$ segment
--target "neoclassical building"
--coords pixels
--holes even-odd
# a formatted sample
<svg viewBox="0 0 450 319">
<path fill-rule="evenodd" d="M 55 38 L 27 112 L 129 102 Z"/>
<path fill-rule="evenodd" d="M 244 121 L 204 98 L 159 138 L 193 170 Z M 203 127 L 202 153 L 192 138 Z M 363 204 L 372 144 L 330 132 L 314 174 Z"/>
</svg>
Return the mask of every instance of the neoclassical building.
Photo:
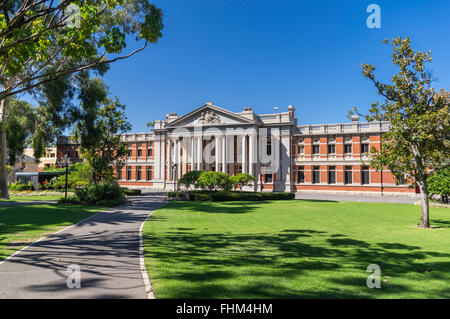
<svg viewBox="0 0 450 319">
<path fill-rule="evenodd" d="M 232 175 L 242 172 L 249 173 L 255 177 L 255 183 L 250 189 L 255 191 L 322 192 L 380 195 L 405 194 L 413 195 L 417 191 L 403 181 L 397 181 L 388 170 L 377 171 L 369 166 L 369 151 L 372 147 L 381 148 L 380 135 L 389 129 L 389 123 L 385 122 L 360 123 L 358 117 L 353 117 L 350 123 L 310 125 L 298 126 L 294 106 L 289 106 L 286 112 L 270 114 L 256 114 L 252 108 L 246 107 L 238 114 L 208 103 L 183 116 L 179 116 L 175 113 L 168 114 L 165 120 L 157 120 L 152 133 L 135 133 L 123 135 L 123 139 L 127 142 L 129 150 L 125 166 L 117 175 L 120 185 L 171 190 L 179 188 L 178 181 L 185 173 L 192 170 L 221 171 Z"/>
</svg>

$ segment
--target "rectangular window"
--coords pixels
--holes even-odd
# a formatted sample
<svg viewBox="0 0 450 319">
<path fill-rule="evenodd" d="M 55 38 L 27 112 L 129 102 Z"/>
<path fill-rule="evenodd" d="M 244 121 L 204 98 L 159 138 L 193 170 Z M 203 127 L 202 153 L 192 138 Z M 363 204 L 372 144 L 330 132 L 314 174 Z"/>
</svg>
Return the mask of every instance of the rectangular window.
<svg viewBox="0 0 450 319">
<path fill-rule="evenodd" d="M 320 183 L 320 168 L 319 166 L 315 166 L 313 167 L 312 176 L 312 183 L 315 184 Z"/>
<path fill-rule="evenodd" d="M 137 179 L 138 181 L 142 179 L 141 173 L 142 174 L 141 166 L 138 166 L 136 167 L 136 171 L 137 175 L 136 173 Z"/>
<path fill-rule="evenodd" d="M 272 178 L 272 174 L 264 174 L 264 182 L 267 183 L 272 183 L 273 179 Z"/>
<path fill-rule="evenodd" d="M 153 155 L 153 150 L 154 149 L 150 148 L 148 149 L 147 150 L 147 157 L 152 157 Z"/>
<path fill-rule="evenodd" d="M 268 155 L 272 155 L 272 148 L 271 139 L 268 139 L 266 148 L 267 154 Z"/>
<path fill-rule="evenodd" d="M 131 180 L 132 178 L 132 173 L 131 168 L 129 165 L 126 169 L 127 173 L 127 180 Z"/>
<path fill-rule="evenodd" d="M 142 149 L 138 149 L 137 151 L 137 155 L 138 157 L 142 157 Z"/>
<path fill-rule="evenodd" d="M 147 166 L 147 180 L 152 180 L 153 178 L 153 166 Z"/>
<path fill-rule="evenodd" d="M 298 154 L 304 154 L 304 145 L 299 145 L 298 148 Z"/>
<path fill-rule="evenodd" d="M 329 166 L 328 171 L 328 183 L 331 184 L 335 184 L 336 182 L 336 175 L 335 166 Z"/>
<path fill-rule="evenodd" d="M 335 145 L 328 145 L 328 154 L 335 154 Z"/>
<path fill-rule="evenodd" d="M 399 177 L 401 178 L 396 178 L 396 185 L 406 185 L 406 176 L 402 175 L 404 176 Z"/>
<path fill-rule="evenodd" d="M 122 169 L 118 169 L 117 172 L 117 180 L 122 180 Z"/>
<path fill-rule="evenodd" d="M 131 153 L 132 155 L 131 150 L 132 149 L 128 149 L 127 152 L 127 157 L 131 157 Z"/>
<path fill-rule="evenodd" d="M 370 178 L 369 167 L 367 166 L 363 166 L 361 172 L 361 184 L 365 185 L 370 184 Z"/>
<path fill-rule="evenodd" d="M 344 172 L 344 183 L 347 184 L 351 184 L 353 183 L 352 174 L 352 167 L 350 166 L 346 166 Z"/>
<path fill-rule="evenodd" d="M 297 178 L 297 183 L 305 183 L 305 177 L 304 170 L 304 166 L 300 166 L 298 167 Z"/>
<path fill-rule="evenodd" d="M 240 164 L 238 167 L 238 173 L 242 173 L 242 167 Z"/>
<path fill-rule="evenodd" d="M 313 145 L 312 148 L 312 154 L 319 154 L 320 152 L 320 145 Z"/>
<path fill-rule="evenodd" d="M 361 153 L 369 153 L 369 144 L 361 144 Z"/>
<path fill-rule="evenodd" d="M 352 145 L 350 144 L 345 144 L 344 147 L 344 153 L 347 154 L 351 154 L 352 152 Z"/>
</svg>

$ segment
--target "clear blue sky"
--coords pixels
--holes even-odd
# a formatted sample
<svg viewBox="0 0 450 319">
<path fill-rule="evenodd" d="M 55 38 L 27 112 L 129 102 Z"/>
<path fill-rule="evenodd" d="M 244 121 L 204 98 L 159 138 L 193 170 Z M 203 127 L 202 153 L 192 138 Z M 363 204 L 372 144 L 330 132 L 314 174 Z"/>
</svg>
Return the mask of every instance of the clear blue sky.
<svg viewBox="0 0 450 319">
<path fill-rule="evenodd" d="M 271 113 L 274 106 L 279 106 L 279 111 L 286 111 L 289 104 L 295 105 L 300 124 L 348 122 L 346 115 L 354 105 L 366 111 L 370 103 L 379 99 L 371 83 L 361 75 L 360 63 L 374 64 L 381 79 L 389 80 L 394 70 L 391 64 L 391 48 L 380 43 L 383 39 L 409 35 L 415 49 L 432 50 L 433 62 L 430 67 L 440 81 L 435 86 L 450 89 L 450 0 L 361 0 L 323 1 L 222 0 L 158 0 L 153 2 L 165 11 L 163 38 L 156 44 L 130 59 L 114 63 L 104 79 L 114 95 L 127 105 L 128 117 L 133 126 L 133 132 L 149 131 L 145 122 L 164 118 L 168 112 L 177 112 L 180 116 L 211 100 L 218 106 L 237 112 L 241 111 L 244 106 L 251 106 L 258 113 Z M 369 29 L 366 25 L 366 7 L 373 2 L 381 6 L 382 29 Z"/>
</svg>

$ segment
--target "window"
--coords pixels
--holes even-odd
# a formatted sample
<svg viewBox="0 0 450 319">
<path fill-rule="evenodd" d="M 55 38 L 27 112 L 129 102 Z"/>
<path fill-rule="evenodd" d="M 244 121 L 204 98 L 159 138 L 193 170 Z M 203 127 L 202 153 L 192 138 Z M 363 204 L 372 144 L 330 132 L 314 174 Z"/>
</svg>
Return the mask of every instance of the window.
<svg viewBox="0 0 450 319">
<path fill-rule="evenodd" d="M 122 180 L 122 171 L 123 170 L 119 169 L 117 171 L 117 178 L 118 180 Z"/>
<path fill-rule="evenodd" d="M 131 149 L 127 149 L 127 157 L 131 157 L 131 153 L 132 155 L 131 150 Z"/>
<path fill-rule="evenodd" d="M 370 184 L 370 178 L 369 167 L 367 166 L 363 166 L 361 172 L 361 184 L 365 185 Z"/>
<path fill-rule="evenodd" d="M 139 166 L 136 167 L 137 179 L 138 181 L 142 179 L 141 172 L 142 174 L 141 167 Z"/>
<path fill-rule="evenodd" d="M 240 164 L 238 167 L 238 173 L 242 173 L 242 167 Z"/>
<path fill-rule="evenodd" d="M 132 174 L 131 167 L 129 166 L 126 168 L 127 172 L 127 180 L 131 180 L 132 178 Z"/>
<path fill-rule="evenodd" d="M 406 185 L 406 178 L 404 174 L 403 176 L 402 176 L 398 178 L 396 178 L 396 185 Z"/>
<path fill-rule="evenodd" d="M 267 150 L 267 155 L 271 155 L 272 153 L 272 148 L 271 139 L 269 136 L 269 139 L 267 141 L 266 152 Z"/>
<path fill-rule="evenodd" d="M 138 157 L 142 157 L 142 149 L 138 149 L 137 151 L 137 155 Z"/>
<path fill-rule="evenodd" d="M 153 157 L 153 149 L 152 148 L 148 148 L 147 151 L 147 157 Z"/>
<path fill-rule="evenodd" d="M 312 183 L 315 184 L 320 183 L 320 168 L 319 166 L 315 166 L 313 167 L 312 176 Z"/>
<path fill-rule="evenodd" d="M 304 170 L 304 166 L 300 166 L 298 167 L 297 176 L 297 183 L 305 183 L 305 177 Z"/>
<path fill-rule="evenodd" d="M 320 150 L 320 145 L 313 145 L 312 148 L 312 154 L 319 154 Z"/>
<path fill-rule="evenodd" d="M 353 183 L 352 174 L 352 167 L 350 166 L 346 166 L 344 170 L 344 183 L 347 184 L 351 184 Z"/>
<path fill-rule="evenodd" d="M 329 166 L 328 171 L 328 183 L 331 184 L 335 184 L 336 182 L 336 175 L 335 166 Z"/>
<path fill-rule="evenodd" d="M 273 174 L 264 174 L 264 182 L 267 183 L 272 183 L 273 180 L 272 175 Z"/>
<path fill-rule="evenodd" d="M 369 144 L 361 144 L 361 153 L 369 153 Z"/>
<path fill-rule="evenodd" d="M 304 145 L 299 145 L 298 148 L 298 153 L 300 154 L 304 154 L 304 148 L 305 150 Z"/>
<path fill-rule="evenodd" d="M 147 166 L 147 176 L 146 174 L 147 180 L 152 180 L 153 178 L 153 166 Z"/>
<path fill-rule="evenodd" d="M 351 154 L 352 152 L 352 145 L 350 144 L 345 144 L 344 147 L 344 153 L 347 154 Z"/>
<path fill-rule="evenodd" d="M 335 145 L 328 145 L 328 154 L 335 154 Z"/>
</svg>

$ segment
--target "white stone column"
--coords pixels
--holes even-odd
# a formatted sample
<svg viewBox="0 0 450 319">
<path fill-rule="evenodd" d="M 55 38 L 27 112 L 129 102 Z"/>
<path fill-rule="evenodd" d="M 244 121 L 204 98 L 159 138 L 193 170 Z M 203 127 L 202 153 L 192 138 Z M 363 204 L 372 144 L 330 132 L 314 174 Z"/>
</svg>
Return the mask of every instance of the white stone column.
<svg viewBox="0 0 450 319">
<path fill-rule="evenodd" d="M 226 149 L 227 139 L 226 135 L 223 135 L 222 140 L 222 172 L 226 173 L 227 171 L 226 154 Z"/>
<path fill-rule="evenodd" d="M 254 176 L 254 156 L 255 152 L 254 147 L 255 143 L 254 142 L 254 137 L 253 135 L 249 135 L 249 174 L 253 176 Z"/>
<path fill-rule="evenodd" d="M 242 173 L 246 173 L 247 172 L 246 167 L 246 135 L 242 135 Z"/>
<path fill-rule="evenodd" d="M 172 178 L 172 142 L 169 138 L 167 144 L 167 156 L 168 174 L 167 179 L 171 180 Z"/>
<path fill-rule="evenodd" d="M 202 152 L 202 137 L 198 137 L 200 138 L 197 138 L 197 170 L 202 170 L 203 155 Z"/>
<path fill-rule="evenodd" d="M 220 171 L 220 137 L 218 134 L 215 139 L 215 171 Z"/>
<path fill-rule="evenodd" d="M 193 136 L 191 139 L 191 171 L 194 170 L 195 170 L 195 141 Z"/>
</svg>

